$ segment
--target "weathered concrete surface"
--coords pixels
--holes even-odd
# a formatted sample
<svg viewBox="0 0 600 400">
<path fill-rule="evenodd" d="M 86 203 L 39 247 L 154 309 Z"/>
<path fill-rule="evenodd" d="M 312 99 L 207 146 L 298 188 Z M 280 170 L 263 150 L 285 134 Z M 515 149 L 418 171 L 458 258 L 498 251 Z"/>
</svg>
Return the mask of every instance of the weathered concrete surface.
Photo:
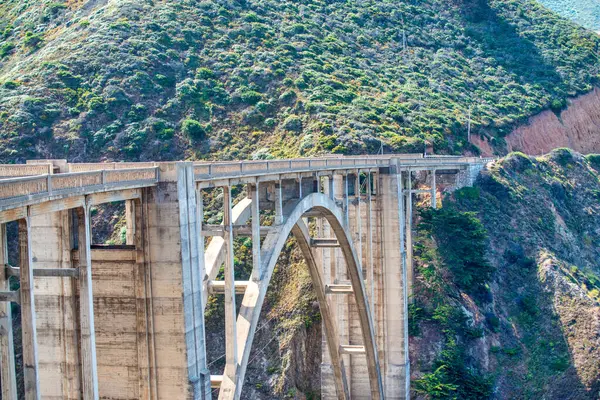
<svg viewBox="0 0 600 400">
<path fill-rule="evenodd" d="M 80 386 L 79 351 L 79 327 L 77 323 L 78 305 L 78 284 L 70 278 L 41 278 L 34 278 L 35 288 L 35 300 L 37 316 L 37 327 L 41 390 L 45 399 L 80 399 Z M 32 217 L 31 224 L 33 268 L 71 268 L 72 244 L 70 211 L 55 213 Z"/>
</svg>

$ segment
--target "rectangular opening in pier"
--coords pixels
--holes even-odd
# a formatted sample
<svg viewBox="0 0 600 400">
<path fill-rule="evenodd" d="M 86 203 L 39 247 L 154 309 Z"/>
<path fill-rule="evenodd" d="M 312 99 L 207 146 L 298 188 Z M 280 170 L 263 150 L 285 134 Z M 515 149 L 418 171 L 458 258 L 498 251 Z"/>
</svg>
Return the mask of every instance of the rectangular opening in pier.
<svg viewBox="0 0 600 400">
<path fill-rule="evenodd" d="M 122 245 L 127 244 L 127 227 L 128 229 L 126 210 L 126 202 L 121 201 L 117 202 L 95 205 L 91 207 L 90 212 L 92 232 L 92 245 Z"/>
</svg>

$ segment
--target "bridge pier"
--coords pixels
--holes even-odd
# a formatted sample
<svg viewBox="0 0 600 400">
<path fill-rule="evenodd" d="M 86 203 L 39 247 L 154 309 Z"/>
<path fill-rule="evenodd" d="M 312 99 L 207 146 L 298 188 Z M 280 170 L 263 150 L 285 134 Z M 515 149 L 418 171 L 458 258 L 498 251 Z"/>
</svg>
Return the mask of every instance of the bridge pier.
<svg viewBox="0 0 600 400">
<path fill-rule="evenodd" d="M 11 304 L 8 302 L 0 302 L 0 377 L 2 385 L 2 399 L 17 399 L 16 373 L 14 345 Z M 4 266 L 9 264 L 8 255 L 6 225 L 0 223 L 0 261 Z M 10 290 L 9 277 L 6 273 L 6 268 L 0 268 L 0 290 L 7 292 Z"/>
<path fill-rule="evenodd" d="M 408 273 L 409 263 L 407 262 L 409 255 L 405 253 L 403 241 L 403 221 L 407 219 L 406 238 L 408 245 L 411 214 L 410 206 L 411 201 L 409 196 L 405 210 L 403 203 L 405 196 L 401 195 L 403 186 L 401 171 L 390 171 L 390 173 L 380 175 L 380 191 L 378 195 L 381 200 L 382 230 L 382 251 L 384 282 L 384 303 L 385 335 L 385 386 L 387 399 L 407 399 L 409 395 L 408 387 L 410 380 L 408 345 L 408 284 L 409 280 Z M 408 186 L 410 189 L 410 171 L 407 171 Z"/>
</svg>

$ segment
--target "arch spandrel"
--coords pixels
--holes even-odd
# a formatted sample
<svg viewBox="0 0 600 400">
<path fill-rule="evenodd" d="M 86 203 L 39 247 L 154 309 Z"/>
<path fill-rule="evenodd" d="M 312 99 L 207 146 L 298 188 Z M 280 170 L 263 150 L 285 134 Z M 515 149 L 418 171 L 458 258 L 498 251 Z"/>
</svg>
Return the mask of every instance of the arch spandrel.
<svg viewBox="0 0 600 400">
<path fill-rule="evenodd" d="M 373 319 L 368 306 L 366 292 L 357 256 L 353 246 L 350 234 L 343 225 L 344 218 L 340 209 L 328 196 L 318 193 L 313 193 L 300 200 L 294 200 L 287 203 L 283 210 L 284 220 L 283 224 L 274 226 L 265 239 L 261 251 L 261 264 L 260 269 L 263 273 L 259 280 L 249 285 L 245 292 L 237 320 L 238 359 L 239 363 L 235 388 L 221 387 L 219 398 L 223 399 L 240 397 L 255 331 L 257 326 L 267 289 L 280 253 L 291 233 L 302 234 L 303 225 L 302 216 L 308 212 L 320 212 L 327 220 L 331 226 L 333 232 L 339 243 L 345 259 L 357 306 L 367 361 L 372 399 L 383 399 L 384 395 L 374 330 Z M 224 395 L 226 393 L 234 393 L 232 397 Z M 325 301 L 321 307 L 327 307 Z M 306 258 L 309 253 L 303 252 Z M 339 348 L 332 350 L 339 352 Z M 342 373 L 338 371 L 336 375 Z"/>
</svg>

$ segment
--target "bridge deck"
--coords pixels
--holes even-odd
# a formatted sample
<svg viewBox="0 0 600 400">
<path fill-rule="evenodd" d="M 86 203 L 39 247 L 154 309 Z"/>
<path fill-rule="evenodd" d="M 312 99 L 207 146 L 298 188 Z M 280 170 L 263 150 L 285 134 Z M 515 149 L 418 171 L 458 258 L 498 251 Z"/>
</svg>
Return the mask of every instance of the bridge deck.
<svg viewBox="0 0 600 400">
<path fill-rule="evenodd" d="M 0 212 L 17 208 L 70 197 L 154 186 L 160 181 L 162 162 L 118 163 L 80 163 L 66 164 L 68 173 L 53 173 L 51 160 L 23 164 L 0 165 L 0 184 Z M 453 170 L 466 168 L 468 165 L 483 164 L 493 160 L 486 158 L 442 156 L 434 156 L 424 157 L 419 154 L 397 154 L 397 155 L 307 158 L 283 160 L 267 160 L 224 162 L 194 162 L 194 177 L 197 182 L 203 182 L 205 186 L 215 185 L 224 180 L 238 180 L 238 183 L 263 179 L 272 179 L 274 175 L 281 175 L 339 171 L 348 170 L 369 170 L 394 166 L 400 169 L 430 170 L 435 169 Z"/>
</svg>

